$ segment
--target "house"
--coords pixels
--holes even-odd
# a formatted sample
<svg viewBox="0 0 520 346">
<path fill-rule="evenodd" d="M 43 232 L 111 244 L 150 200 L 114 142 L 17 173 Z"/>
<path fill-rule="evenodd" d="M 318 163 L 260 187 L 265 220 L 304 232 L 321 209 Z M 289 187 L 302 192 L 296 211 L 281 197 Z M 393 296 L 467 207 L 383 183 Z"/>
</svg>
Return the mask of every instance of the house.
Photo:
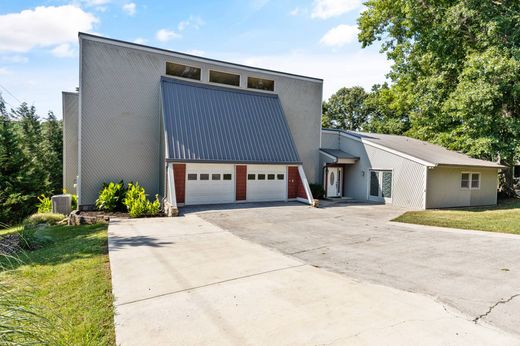
<svg viewBox="0 0 520 346">
<path fill-rule="evenodd" d="M 320 153 L 321 178 L 328 197 L 350 197 L 354 199 L 390 203 L 396 206 L 417 209 L 488 205 L 497 204 L 497 173 L 504 166 L 488 161 L 475 159 L 430 143 L 403 136 L 367 133 L 328 129 L 323 129 Z"/>
<path fill-rule="evenodd" d="M 322 90 L 323 80 L 315 78 L 257 68 L 86 34 L 80 32 L 79 92 L 63 94 L 64 142 L 64 186 L 71 192 L 76 188 L 80 209 L 93 208 L 103 182 L 121 180 L 139 182 L 150 195 L 159 194 L 170 206 L 232 202 L 301 200 L 309 204 L 312 200 L 308 182 L 318 180 Z"/>
<path fill-rule="evenodd" d="M 159 194 L 167 210 L 174 210 L 179 206 L 203 204 L 298 200 L 305 203 L 313 203 L 309 183 L 323 183 L 329 198 L 344 197 L 390 203 L 399 206 L 419 209 L 496 203 L 497 171 L 502 167 L 494 163 L 470 158 L 427 143 L 404 137 L 321 129 L 321 107 L 323 83 L 321 79 L 231 63 L 88 34 L 80 33 L 79 91 L 63 93 L 64 149 L 63 185 L 70 192 L 77 192 L 80 210 L 93 208 L 103 182 L 124 180 L 139 182 L 150 195 Z"/>
</svg>

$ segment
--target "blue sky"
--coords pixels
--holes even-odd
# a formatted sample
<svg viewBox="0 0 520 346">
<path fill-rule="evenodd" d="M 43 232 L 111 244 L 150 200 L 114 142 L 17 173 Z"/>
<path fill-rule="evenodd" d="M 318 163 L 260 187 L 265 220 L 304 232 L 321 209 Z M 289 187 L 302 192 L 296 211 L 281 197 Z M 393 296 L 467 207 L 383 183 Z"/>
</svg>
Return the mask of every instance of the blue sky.
<svg viewBox="0 0 520 346">
<path fill-rule="evenodd" d="M 363 8 L 361 0 L 320 0 L 298 1 L 286 0 L 168 1 L 112 0 L 45 0 L 35 1 L 1 0 L 0 5 L 0 91 L 9 106 L 16 106 L 21 100 L 36 105 L 39 114 L 44 115 L 51 109 L 61 118 L 61 90 L 72 91 L 78 84 L 78 55 L 77 32 L 81 31 L 207 57 L 311 76 L 324 79 L 324 99 L 341 87 L 359 85 L 369 89 L 372 84 L 384 82 L 390 64 L 376 47 L 362 49 L 357 39 L 356 20 Z"/>
</svg>

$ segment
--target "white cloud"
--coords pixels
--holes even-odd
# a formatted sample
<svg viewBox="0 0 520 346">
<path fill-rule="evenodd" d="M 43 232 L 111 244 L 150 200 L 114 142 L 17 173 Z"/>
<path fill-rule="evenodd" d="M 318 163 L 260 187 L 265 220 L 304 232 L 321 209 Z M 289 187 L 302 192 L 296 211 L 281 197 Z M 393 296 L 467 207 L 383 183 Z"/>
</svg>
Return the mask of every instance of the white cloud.
<svg viewBox="0 0 520 346">
<path fill-rule="evenodd" d="M 323 98 L 327 99 L 339 89 L 343 87 L 361 86 L 368 90 L 375 84 L 381 84 L 386 80 L 385 76 L 390 70 L 390 63 L 386 58 L 384 54 L 380 54 L 375 48 L 370 50 L 364 50 L 352 53 L 332 54 L 308 54 L 300 52 L 273 56 L 242 57 L 232 56 L 220 56 L 221 59 L 229 61 L 236 61 L 247 65 L 267 68 L 273 70 L 281 71 L 324 79 L 324 87 Z"/>
<path fill-rule="evenodd" d="M 123 11 L 130 16 L 134 16 L 136 13 L 136 4 L 134 3 L 127 3 L 123 5 L 122 8 Z"/>
<path fill-rule="evenodd" d="M 1 56 L 0 54 L 0 62 L 6 63 L 17 64 L 26 63 L 30 60 L 25 56 L 21 55 L 11 55 Z"/>
<path fill-rule="evenodd" d="M 86 4 L 88 6 L 94 7 L 96 6 L 100 6 L 108 4 L 111 0 L 82 0 L 82 2 Z"/>
<path fill-rule="evenodd" d="M 198 30 L 199 28 L 205 24 L 205 22 L 200 17 L 196 16 L 190 16 L 188 19 L 180 21 L 178 25 L 178 30 L 183 32 L 186 28 L 191 27 Z"/>
<path fill-rule="evenodd" d="M 327 46 L 336 47 L 340 47 L 355 40 L 358 34 L 358 29 L 356 26 L 341 24 L 331 29 L 321 38 L 320 43 Z"/>
<path fill-rule="evenodd" d="M 311 18 L 326 19 L 344 14 L 362 6 L 362 0 L 315 0 L 311 14 Z"/>
<path fill-rule="evenodd" d="M 167 42 L 171 40 L 172 39 L 179 38 L 182 36 L 181 35 L 173 31 L 166 29 L 161 29 L 156 32 L 156 39 L 161 42 Z"/>
<path fill-rule="evenodd" d="M 70 57 L 74 56 L 74 51 L 71 47 L 69 43 L 65 43 L 57 46 L 51 51 L 54 56 L 62 58 L 66 57 Z"/>
<path fill-rule="evenodd" d="M 133 42 L 139 44 L 146 44 L 148 42 L 147 39 L 140 37 L 136 38 Z"/>
<path fill-rule="evenodd" d="M 81 8 L 70 5 L 63 6 L 39 6 L 34 9 L 24 10 L 20 12 L 0 15 L 0 51 L 26 52 L 37 46 L 42 47 L 46 47 L 76 42 L 78 31 L 91 31 L 95 23 L 98 21 L 96 17 L 90 13 L 83 11 Z"/>
<path fill-rule="evenodd" d="M 6 75 L 10 73 L 11 72 L 7 69 L 5 68 L 1 68 L 0 66 L 0 75 Z"/>
<path fill-rule="evenodd" d="M 302 10 L 298 7 L 295 8 L 289 12 L 289 15 L 292 16 L 297 16 L 301 14 Z"/>
</svg>

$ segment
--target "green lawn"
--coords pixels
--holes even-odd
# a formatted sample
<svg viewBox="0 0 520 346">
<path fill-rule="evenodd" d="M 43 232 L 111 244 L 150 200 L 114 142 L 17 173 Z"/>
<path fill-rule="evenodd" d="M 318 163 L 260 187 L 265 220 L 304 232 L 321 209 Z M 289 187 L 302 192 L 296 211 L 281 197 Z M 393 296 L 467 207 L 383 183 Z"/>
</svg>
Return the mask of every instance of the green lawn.
<svg viewBox="0 0 520 346">
<path fill-rule="evenodd" d="M 435 210 L 415 211 L 407 212 L 393 220 L 394 221 L 416 224 L 455 228 L 468 229 L 516 234 L 520 234 L 520 199 L 512 199 L 499 202 L 498 206 L 487 207 Z"/>
<path fill-rule="evenodd" d="M 0 345 L 14 340 L 14 344 L 88 345 L 115 345 L 110 274 L 107 250 L 107 225 L 90 225 L 88 226 L 54 226 L 39 230 L 34 235 L 42 247 L 19 255 L 17 259 L 3 258 L 0 262 L 3 268 L 0 272 Z M 14 332 L 6 335 L 6 331 Z"/>
</svg>

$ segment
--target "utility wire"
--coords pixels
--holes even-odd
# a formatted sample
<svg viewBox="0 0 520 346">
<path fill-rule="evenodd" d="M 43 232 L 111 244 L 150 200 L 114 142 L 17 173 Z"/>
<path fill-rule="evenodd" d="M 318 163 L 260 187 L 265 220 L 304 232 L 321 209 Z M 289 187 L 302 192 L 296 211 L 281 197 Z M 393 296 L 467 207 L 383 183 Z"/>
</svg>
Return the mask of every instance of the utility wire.
<svg viewBox="0 0 520 346">
<path fill-rule="evenodd" d="M 5 90 L 8 94 L 14 98 L 17 102 L 22 103 L 14 94 L 10 92 L 7 88 L 0 84 L 0 87 Z"/>
</svg>

